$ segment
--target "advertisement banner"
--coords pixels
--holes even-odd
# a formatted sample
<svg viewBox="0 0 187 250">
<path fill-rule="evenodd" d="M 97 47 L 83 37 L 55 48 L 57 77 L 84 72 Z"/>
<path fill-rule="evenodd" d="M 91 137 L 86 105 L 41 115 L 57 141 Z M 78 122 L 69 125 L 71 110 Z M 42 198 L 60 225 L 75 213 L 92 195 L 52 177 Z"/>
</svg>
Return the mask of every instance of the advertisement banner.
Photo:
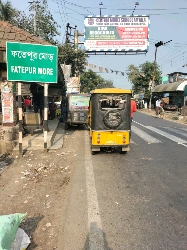
<svg viewBox="0 0 187 250">
<path fill-rule="evenodd" d="M 83 110 L 85 109 L 86 111 L 89 107 L 89 104 L 90 96 L 85 96 L 75 95 L 73 96 L 74 95 L 70 96 L 69 106 L 70 110 L 80 109 Z"/>
<path fill-rule="evenodd" d="M 61 64 L 61 67 L 63 71 L 64 77 L 66 83 L 69 81 L 71 73 L 71 65 L 69 65 Z"/>
<path fill-rule="evenodd" d="M 85 17 L 84 24 L 85 28 L 84 37 L 85 41 L 84 44 L 86 51 L 123 51 L 127 52 L 136 51 L 147 52 L 149 44 L 149 29 L 150 21 L 149 16 L 144 15 L 138 16 L 140 15 L 130 16 L 125 16 L 119 15 L 121 16 L 89 16 Z"/>
<path fill-rule="evenodd" d="M 66 93 L 75 93 L 75 92 L 79 93 L 80 89 L 79 84 L 79 77 L 71 77 L 67 83 L 66 84 L 67 89 Z"/>
<path fill-rule="evenodd" d="M 13 96 L 11 92 L 7 93 L 7 87 L 6 85 L 3 89 L 2 94 L 1 92 L 2 104 L 2 122 L 5 123 L 12 123 L 14 122 L 13 105 Z"/>
</svg>

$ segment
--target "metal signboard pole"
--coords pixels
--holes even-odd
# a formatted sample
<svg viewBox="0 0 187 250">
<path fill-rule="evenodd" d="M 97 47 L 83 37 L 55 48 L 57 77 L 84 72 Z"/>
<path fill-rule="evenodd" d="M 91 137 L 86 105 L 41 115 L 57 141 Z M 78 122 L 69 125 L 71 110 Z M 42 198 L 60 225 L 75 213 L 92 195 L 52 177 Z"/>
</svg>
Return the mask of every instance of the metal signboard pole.
<svg viewBox="0 0 187 250">
<path fill-rule="evenodd" d="M 22 104 L 21 89 L 21 82 L 18 82 L 18 102 L 19 118 L 19 154 L 21 157 L 23 153 L 22 150 L 22 133 L 23 127 L 22 129 L 23 121 L 23 117 L 22 108 Z"/>
<path fill-rule="evenodd" d="M 43 123 L 44 127 L 44 150 L 47 151 L 47 140 L 48 124 L 48 85 L 46 82 L 44 85 L 44 125 Z"/>
</svg>

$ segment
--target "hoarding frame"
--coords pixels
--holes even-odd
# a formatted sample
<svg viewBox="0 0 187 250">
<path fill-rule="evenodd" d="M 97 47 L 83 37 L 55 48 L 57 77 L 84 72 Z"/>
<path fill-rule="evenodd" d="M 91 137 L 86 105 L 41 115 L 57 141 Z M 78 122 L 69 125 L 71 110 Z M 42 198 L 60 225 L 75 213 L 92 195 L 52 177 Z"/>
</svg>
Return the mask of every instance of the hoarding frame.
<svg viewBox="0 0 187 250">
<path fill-rule="evenodd" d="M 150 15 L 111 15 L 95 16 L 89 15 L 85 16 L 84 25 L 84 43 L 85 49 L 86 54 L 90 54 L 95 55 L 99 54 L 110 55 L 124 55 L 129 54 L 127 55 L 147 54 L 149 47 L 149 42 L 150 20 Z M 95 38 L 89 39 L 88 31 L 90 31 L 95 32 L 93 30 L 99 27 L 104 27 L 108 32 L 111 28 L 114 32 L 113 33 L 115 37 L 114 39 L 106 39 L 106 35 L 103 35 L 104 39 L 93 39 Z M 130 27 L 138 28 L 136 33 L 141 37 L 141 30 L 143 29 L 142 38 L 128 38 L 124 39 L 121 36 L 124 35 L 123 31 L 130 36 L 135 36 L 132 30 L 129 34 L 124 30 Z M 131 21 L 138 20 L 140 25 L 137 27 L 137 25 L 127 26 L 125 22 L 121 23 L 119 21 L 111 23 L 113 22 L 110 20 L 122 20 L 126 21 L 131 24 L 130 20 Z M 121 45 L 108 45 L 108 47 L 104 45 L 100 45 L 100 49 L 97 45 L 105 41 L 110 43 L 110 42 L 117 42 Z M 129 44 L 136 40 L 134 39 L 139 39 L 134 46 Z M 93 45 L 91 44 L 89 49 L 88 42 L 98 43 Z M 142 19 L 147 21 L 141 24 L 140 21 Z M 99 19 L 104 20 L 99 23 Z M 140 44 L 143 42 L 144 42 L 144 46 Z M 97 19 L 98 23 L 93 19 Z M 138 49 L 138 42 L 140 45 Z M 120 38 L 116 39 L 116 37 L 117 36 Z M 122 32 L 120 37 L 120 33 L 120 31 Z M 134 49 L 136 45 L 137 49 Z M 142 50 L 140 47 L 144 47 Z M 90 37 L 92 33 L 90 32 Z M 124 45 L 126 43 L 129 45 Z M 107 24 L 107 20 L 109 20 Z M 147 33 L 146 35 L 145 30 Z"/>
</svg>

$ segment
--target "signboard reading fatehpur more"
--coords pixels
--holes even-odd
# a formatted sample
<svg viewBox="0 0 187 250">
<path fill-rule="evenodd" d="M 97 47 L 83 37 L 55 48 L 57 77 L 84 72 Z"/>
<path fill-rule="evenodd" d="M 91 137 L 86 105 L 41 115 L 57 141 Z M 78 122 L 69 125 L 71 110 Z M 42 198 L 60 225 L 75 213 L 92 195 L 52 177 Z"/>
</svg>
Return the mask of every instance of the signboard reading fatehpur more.
<svg viewBox="0 0 187 250">
<path fill-rule="evenodd" d="M 100 52 L 103 51 L 114 52 L 118 51 L 127 52 L 147 52 L 149 45 L 149 31 L 150 21 L 149 16 L 143 15 L 136 15 L 132 16 L 126 15 L 121 15 L 117 16 L 89 16 L 85 17 L 84 23 L 85 27 L 84 36 L 85 40 L 84 44 L 86 51 L 96 51 Z"/>
<path fill-rule="evenodd" d="M 6 45 L 7 70 L 7 77 L 8 81 L 19 81 L 32 82 L 53 83 L 57 83 L 58 68 L 57 57 L 58 54 L 56 46 L 35 44 L 20 43 L 14 42 L 7 42 Z"/>
</svg>

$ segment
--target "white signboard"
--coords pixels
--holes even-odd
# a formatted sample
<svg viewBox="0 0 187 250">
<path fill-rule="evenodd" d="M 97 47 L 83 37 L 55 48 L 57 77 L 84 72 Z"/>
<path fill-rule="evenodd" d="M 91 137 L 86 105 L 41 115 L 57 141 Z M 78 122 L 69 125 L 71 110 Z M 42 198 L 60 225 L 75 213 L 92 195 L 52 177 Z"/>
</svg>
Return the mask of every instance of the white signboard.
<svg viewBox="0 0 187 250">
<path fill-rule="evenodd" d="M 61 64 L 61 67 L 63 71 L 64 77 L 66 83 L 69 81 L 71 73 L 71 65 L 69 65 Z"/>
<path fill-rule="evenodd" d="M 69 93 L 73 93 L 78 92 L 78 93 L 80 92 L 79 79 L 78 77 L 71 77 L 67 83 L 66 82 L 67 91 L 65 92 Z"/>
<path fill-rule="evenodd" d="M 147 52 L 149 44 L 149 29 L 150 21 L 149 16 L 145 15 L 141 15 L 127 16 L 120 15 L 118 16 L 89 16 L 85 17 L 84 23 L 85 27 L 85 31 L 84 35 L 85 41 L 84 46 L 87 51 L 123 51 L 127 52 L 136 51 Z"/>
</svg>

